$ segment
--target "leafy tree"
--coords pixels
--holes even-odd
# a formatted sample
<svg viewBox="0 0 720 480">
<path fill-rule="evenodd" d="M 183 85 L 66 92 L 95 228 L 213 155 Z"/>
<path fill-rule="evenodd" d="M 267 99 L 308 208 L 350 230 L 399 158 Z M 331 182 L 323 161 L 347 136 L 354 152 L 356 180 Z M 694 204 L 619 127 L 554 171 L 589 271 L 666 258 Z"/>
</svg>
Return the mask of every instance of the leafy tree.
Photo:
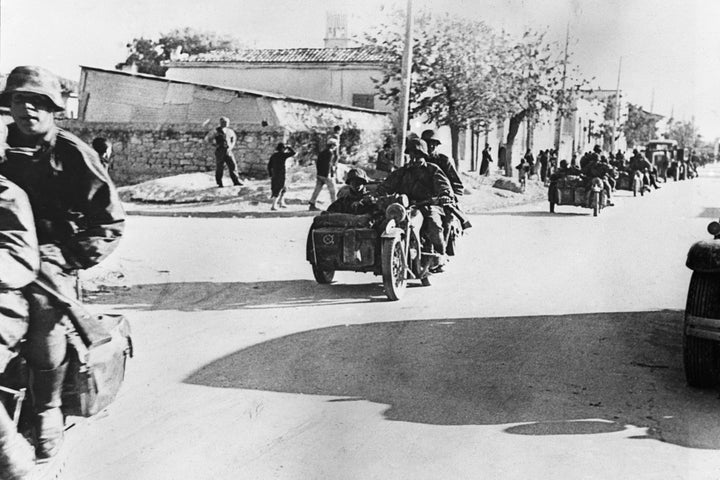
<svg viewBox="0 0 720 480">
<path fill-rule="evenodd" d="M 499 98 L 505 109 L 503 118 L 509 118 L 509 126 L 506 141 L 506 157 L 505 172 L 507 176 L 512 176 L 512 150 L 515 139 L 521 125 L 525 120 L 536 121 L 542 111 L 550 111 L 557 108 L 560 115 L 566 116 L 571 112 L 573 96 L 585 82 L 577 79 L 577 73 L 572 68 L 569 73 L 564 68 L 564 61 L 556 44 L 545 42 L 544 33 L 526 30 L 520 40 L 516 40 L 504 33 L 500 36 L 495 54 L 495 64 L 499 81 L 498 92 Z M 563 89 L 563 80 L 564 70 L 570 86 Z"/>
<path fill-rule="evenodd" d="M 697 129 L 692 122 L 673 121 L 670 125 L 666 135 L 669 139 L 677 141 L 679 148 L 697 148 L 701 143 L 701 135 L 699 134 Z"/>
<path fill-rule="evenodd" d="M 214 33 L 200 32 L 187 27 L 183 29 L 175 29 L 165 34 L 161 34 L 158 40 L 149 39 L 142 37 L 133 39 L 131 43 L 127 44 L 128 56 L 124 61 L 116 65 L 118 69 L 135 64 L 139 72 L 161 76 L 165 76 L 167 69 L 161 62 L 171 60 L 171 54 L 181 47 L 184 54 L 194 55 L 217 50 L 234 50 L 242 47 L 238 40 L 225 36 L 219 36 Z"/>
<path fill-rule="evenodd" d="M 641 106 L 633 104 L 628 104 L 628 116 L 626 121 L 622 126 L 623 131 L 629 148 L 646 143 L 657 136 L 657 129 L 656 124 L 660 116 L 644 111 Z"/>
<path fill-rule="evenodd" d="M 420 12 L 415 19 L 410 95 L 410 115 L 423 117 L 439 125 L 446 125 L 450 128 L 452 156 L 458 161 L 459 132 L 469 126 L 478 129 L 488 125 L 494 120 L 499 112 L 493 91 L 493 65 L 488 61 L 493 43 L 493 33 L 484 23 L 467 19 L 456 18 L 449 15 L 435 16 L 428 12 Z M 385 54 L 388 59 L 382 78 L 374 79 L 380 98 L 398 106 L 400 96 L 401 62 L 404 45 L 404 15 L 400 12 L 395 12 L 386 24 L 381 25 L 365 36 L 365 43 L 379 53 Z"/>
</svg>

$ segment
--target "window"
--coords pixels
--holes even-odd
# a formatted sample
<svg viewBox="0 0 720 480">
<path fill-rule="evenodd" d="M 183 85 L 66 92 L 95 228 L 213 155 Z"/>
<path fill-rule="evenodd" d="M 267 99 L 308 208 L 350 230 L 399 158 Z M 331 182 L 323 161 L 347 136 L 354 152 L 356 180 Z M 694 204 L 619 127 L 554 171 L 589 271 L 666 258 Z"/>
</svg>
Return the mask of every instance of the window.
<svg viewBox="0 0 720 480">
<path fill-rule="evenodd" d="M 356 107 L 366 108 L 370 109 L 374 109 L 374 94 L 353 94 L 352 99 L 352 105 Z"/>
</svg>

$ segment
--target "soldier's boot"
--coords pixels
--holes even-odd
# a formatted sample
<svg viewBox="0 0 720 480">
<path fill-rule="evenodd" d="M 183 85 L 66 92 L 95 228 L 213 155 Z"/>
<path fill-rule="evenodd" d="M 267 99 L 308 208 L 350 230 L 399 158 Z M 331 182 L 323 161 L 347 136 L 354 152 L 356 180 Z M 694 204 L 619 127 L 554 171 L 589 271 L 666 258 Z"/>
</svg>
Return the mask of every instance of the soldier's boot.
<svg viewBox="0 0 720 480">
<path fill-rule="evenodd" d="M 36 454 L 38 461 L 48 460 L 58 454 L 63 443 L 64 431 L 64 416 L 61 409 L 61 401 L 62 387 L 66 371 L 67 363 L 54 369 L 48 370 L 33 369 L 31 388 L 35 416 Z"/>
<path fill-rule="evenodd" d="M 27 442 L 23 436 L 18 433 L 15 425 L 2 404 L 0 404 L 0 477 L 4 480 L 18 480 L 25 479 L 35 466 L 35 454 L 31 445 Z"/>
</svg>

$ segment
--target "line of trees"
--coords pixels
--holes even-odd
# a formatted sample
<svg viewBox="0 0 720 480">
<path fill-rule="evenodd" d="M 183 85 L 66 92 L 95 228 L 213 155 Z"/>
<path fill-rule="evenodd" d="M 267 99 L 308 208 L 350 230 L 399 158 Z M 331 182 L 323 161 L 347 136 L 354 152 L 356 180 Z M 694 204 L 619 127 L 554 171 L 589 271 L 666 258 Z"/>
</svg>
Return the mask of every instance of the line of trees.
<svg viewBox="0 0 720 480">
<path fill-rule="evenodd" d="M 506 159 L 512 158 L 512 148 L 519 129 L 524 121 L 535 122 L 541 112 L 556 109 L 564 116 L 570 112 L 572 94 L 587 83 L 580 78 L 575 67 L 565 61 L 564 54 L 558 44 L 546 40 L 545 33 L 528 29 L 518 38 L 503 31 L 498 32 L 481 21 L 455 17 L 448 14 L 439 15 L 424 11 L 415 17 L 411 86 L 410 117 L 422 117 L 435 124 L 448 126 L 450 130 L 452 156 L 458 161 L 458 134 L 469 127 L 474 134 L 487 130 L 493 123 L 510 120 L 506 140 Z M 380 98 L 396 105 L 399 101 L 401 73 L 400 67 L 404 42 L 404 13 L 399 11 L 390 15 L 387 21 L 372 29 L 364 38 L 365 44 L 391 59 L 381 78 L 374 79 Z M 512 175 L 512 165 L 508 159 L 505 166 L 507 175 Z"/>
</svg>

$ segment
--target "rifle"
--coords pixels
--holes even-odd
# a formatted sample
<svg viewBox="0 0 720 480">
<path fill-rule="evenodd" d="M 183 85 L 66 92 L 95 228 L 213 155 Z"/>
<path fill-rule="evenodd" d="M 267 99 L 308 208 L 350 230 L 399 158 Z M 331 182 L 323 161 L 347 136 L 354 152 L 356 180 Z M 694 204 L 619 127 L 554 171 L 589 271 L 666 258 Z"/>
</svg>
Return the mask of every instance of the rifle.
<svg viewBox="0 0 720 480">
<path fill-rule="evenodd" d="M 89 349 L 110 342 L 112 338 L 111 334 L 98 321 L 81 303 L 67 296 L 56 290 L 53 286 L 53 282 L 41 271 L 38 276 L 31 284 L 50 296 L 65 312 L 85 345 Z"/>
<path fill-rule="evenodd" d="M 456 205 L 452 204 L 447 204 L 443 206 L 459 220 L 464 231 L 465 230 L 473 227 L 469 220 L 464 214 Z"/>
</svg>

